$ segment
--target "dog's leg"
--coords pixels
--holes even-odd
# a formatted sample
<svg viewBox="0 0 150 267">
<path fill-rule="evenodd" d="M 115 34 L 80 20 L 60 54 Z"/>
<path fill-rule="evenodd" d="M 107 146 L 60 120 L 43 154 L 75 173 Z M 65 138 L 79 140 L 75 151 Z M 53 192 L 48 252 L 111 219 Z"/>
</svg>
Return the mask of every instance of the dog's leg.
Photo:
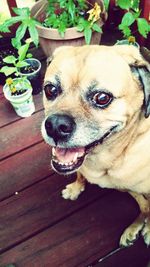
<svg viewBox="0 0 150 267">
<path fill-rule="evenodd" d="M 80 174 L 82 173 L 77 172 L 77 177 L 76 181 L 66 186 L 66 188 L 62 191 L 62 195 L 64 199 L 68 199 L 73 200 L 77 199 L 81 192 L 83 192 L 85 188 L 85 178 Z"/>
<path fill-rule="evenodd" d="M 138 204 L 141 212 L 137 219 L 124 231 L 121 237 L 120 241 L 120 245 L 123 246 L 129 246 L 133 244 L 136 239 L 137 239 L 140 232 L 142 231 L 142 234 L 144 238 L 146 244 L 148 245 L 148 243 L 150 240 L 150 228 L 147 229 L 145 225 L 150 226 L 150 220 L 147 219 L 149 215 L 150 208 L 149 207 L 149 202 L 143 195 L 132 192 L 129 193 L 134 197 Z M 148 222 L 149 220 L 149 224 Z"/>
<path fill-rule="evenodd" d="M 145 196 L 147 199 L 149 203 L 149 212 L 147 218 L 146 218 L 144 227 L 142 231 L 142 235 L 144 239 L 146 245 L 149 246 L 150 246 L 150 194 L 149 196 Z"/>
</svg>

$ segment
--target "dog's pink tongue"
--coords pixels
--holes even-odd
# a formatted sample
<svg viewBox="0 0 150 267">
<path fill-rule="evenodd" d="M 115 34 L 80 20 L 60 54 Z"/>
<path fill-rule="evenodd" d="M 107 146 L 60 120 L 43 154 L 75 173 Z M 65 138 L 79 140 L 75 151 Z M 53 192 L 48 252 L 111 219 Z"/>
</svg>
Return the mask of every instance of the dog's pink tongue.
<svg viewBox="0 0 150 267">
<path fill-rule="evenodd" d="M 68 163 L 76 160 L 78 156 L 79 157 L 80 157 L 84 155 L 85 149 L 83 148 L 69 148 L 71 149 L 66 148 L 62 148 L 56 147 L 55 150 L 55 155 L 58 161 L 59 160 L 60 162 L 67 163 Z"/>
</svg>

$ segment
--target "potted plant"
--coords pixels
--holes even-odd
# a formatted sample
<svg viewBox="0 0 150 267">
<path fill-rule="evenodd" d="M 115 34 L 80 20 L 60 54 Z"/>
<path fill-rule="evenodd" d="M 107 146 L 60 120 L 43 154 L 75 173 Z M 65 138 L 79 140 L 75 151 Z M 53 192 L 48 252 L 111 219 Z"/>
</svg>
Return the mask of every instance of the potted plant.
<svg viewBox="0 0 150 267">
<path fill-rule="evenodd" d="M 35 3 L 31 10 L 27 7 L 21 8 L 13 8 L 13 12 L 17 15 L 11 18 L 4 21 L 0 26 L 0 32 L 9 32 L 12 25 L 19 23 L 17 29 L 15 38 L 12 39 L 13 45 L 18 48 L 27 31 L 36 46 L 38 46 L 39 40 L 39 36 L 41 46 L 46 55 L 46 56 L 50 56 L 54 49 L 59 46 L 64 45 L 81 45 L 86 42 L 87 44 L 92 43 L 99 44 L 101 37 L 102 30 L 101 28 L 107 18 L 107 14 L 105 10 L 104 3 L 107 3 L 107 0 L 98 0 L 98 2 L 94 3 L 93 0 L 79 0 L 75 1 L 71 0 L 54 0 L 53 2 L 49 0 L 40 0 Z"/>
<path fill-rule="evenodd" d="M 147 38 L 149 33 L 150 33 L 150 25 L 146 19 L 141 17 L 140 2 L 140 0 L 128 1 L 130 0 L 117 0 L 117 4 L 119 7 L 119 8 L 123 10 L 123 14 L 121 22 L 118 27 L 119 27 L 119 30 L 121 30 L 124 39 L 120 41 L 117 42 L 117 44 L 130 44 L 135 45 L 138 47 L 139 47 L 138 43 L 136 41 L 136 37 L 134 36 L 140 35 L 145 38 Z"/>
<path fill-rule="evenodd" d="M 0 70 L 5 64 L 3 60 L 6 56 L 11 55 L 17 56 L 16 55 L 16 49 L 10 45 L 10 38 L 4 37 L 6 38 L 0 38 Z M 7 77 L 3 74 L 5 73 L 0 73 L 0 84 L 3 85 L 4 85 L 6 78 Z"/>
<path fill-rule="evenodd" d="M 0 58 L 1 60 L 1 68 L 2 70 L 1 75 L 2 73 L 5 79 L 9 74 L 11 70 L 14 71 L 10 74 L 12 75 L 17 73 L 16 70 L 16 67 L 23 77 L 25 75 L 29 80 L 31 83 L 33 89 L 32 94 L 37 94 L 42 91 L 40 69 L 41 71 L 41 64 L 39 60 L 35 58 L 33 58 L 31 53 L 27 53 L 28 50 L 31 42 L 33 41 L 29 38 L 28 40 L 27 38 L 27 43 L 23 46 L 17 49 L 18 48 L 14 48 L 14 50 L 10 50 L 10 52 L 13 51 L 15 51 L 7 55 L 13 55 L 13 58 L 12 56 L 5 58 L 4 59 L 4 55 Z M 2 68 L 6 63 L 12 64 L 10 65 L 9 66 L 9 71 L 7 67 Z M 21 58 L 20 56 L 18 57 L 18 53 L 22 53 L 21 54 Z M 10 66 L 14 65 L 13 66 L 14 68 L 10 69 Z M 25 61 L 28 64 L 24 65 Z M 21 65 L 19 64 L 23 64 L 22 68 Z M 1 52 L 0 54 L 1 56 Z M 5 74 L 6 73 L 6 77 Z"/>
<path fill-rule="evenodd" d="M 99 44 L 101 39 L 102 27 L 106 19 L 106 13 L 104 5 L 103 0 L 93 3 L 93 1 L 79 0 L 75 1 L 71 0 L 70 1 L 58 0 L 54 0 L 53 2 L 49 0 L 40 0 L 32 7 L 31 11 L 31 15 L 42 24 L 36 24 L 39 35 L 40 43 L 46 55 L 50 56 L 55 48 L 62 45 L 73 45 L 94 44 Z"/>
<path fill-rule="evenodd" d="M 18 49 L 18 57 L 17 57 L 13 55 L 6 56 L 2 61 L 6 64 L 0 70 L 0 72 L 5 74 L 8 78 L 7 77 L 6 82 L 3 88 L 3 91 L 6 98 L 10 101 L 16 112 L 19 116 L 23 117 L 27 117 L 31 115 L 35 110 L 35 108 L 32 95 L 32 88 L 31 84 L 26 75 L 22 75 L 21 70 L 20 72 L 21 69 L 26 67 L 29 65 L 26 61 L 26 57 L 30 56 L 27 52 L 29 47 L 29 43 L 27 43 L 23 45 Z M 16 78 L 11 78 L 10 75 L 11 75 L 14 74 Z"/>
<path fill-rule="evenodd" d="M 38 46 L 39 42 L 38 33 L 36 27 L 36 26 L 38 23 L 31 15 L 30 9 L 27 7 L 23 7 L 25 8 L 13 8 L 13 12 L 17 15 L 9 18 L 0 23 L 0 33 L 9 33 L 11 30 L 11 26 L 16 25 L 16 32 L 15 37 L 11 39 L 12 46 L 18 49 L 21 45 L 23 40 L 27 38 L 25 37 L 28 31 L 29 35 L 29 36 L 36 47 Z"/>
<path fill-rule="evenodd" d="M 41 92 L 42 90 L 41 74 L 40 69 L 41 71 L 41 64 L 39 60 L 35 58 L 29 58 L 24 61 L 29 65 L 20 68 L 20 72 L 22 76 L 26 76 L 27 78 L 31 83 L 31 85 L 33 89 L 32 94 L 35 95 Z"/>
</svg>

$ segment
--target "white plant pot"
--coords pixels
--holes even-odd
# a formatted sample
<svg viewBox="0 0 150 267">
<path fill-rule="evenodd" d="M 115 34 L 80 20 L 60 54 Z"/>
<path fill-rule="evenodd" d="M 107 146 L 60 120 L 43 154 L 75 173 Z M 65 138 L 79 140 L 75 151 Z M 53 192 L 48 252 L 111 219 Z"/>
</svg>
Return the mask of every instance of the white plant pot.
<svg viewBox="0 0 150 267">
<path fill-rule="evenodd" d="M 128 43 L 130 42 L 126 39 L 122 39 L 124 40 L 119 40 L 114 44 L 117 45 L 122 45 L 127 44 L 128 45 L 132 45 L 138 48 L 139 50 L 140 48 L 140 47 L 138 43 L 137 42 L 133 43 Z"/>
<path fill-rule="evenodd" d="M 20 95 L 12 96 L 9 88 L 7 84 L 4 85 L 3 90 L 5 96 L 7 100 L 9 100 L 12 105 L 14 108 L 17 114 L 18 115 L 22 117 L 29 117 L 35 110 L 35 108 L 32 95 L 32 88 L 30 83 L 27 79 L 26 81 L 22 81 L 15 86 L 19 89 L 26 89 L 28 90 L 24 93 Z M 16 80 L 15 78 L 14 80 Z"/>
</svg>

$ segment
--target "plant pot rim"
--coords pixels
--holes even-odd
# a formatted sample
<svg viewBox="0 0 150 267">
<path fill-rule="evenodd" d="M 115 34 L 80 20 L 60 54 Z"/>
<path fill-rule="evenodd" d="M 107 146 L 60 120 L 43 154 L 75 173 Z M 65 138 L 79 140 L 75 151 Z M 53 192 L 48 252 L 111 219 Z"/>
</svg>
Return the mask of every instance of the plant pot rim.
<svg viewBox="0 0 150 267">
<path fill-rule="evenodd" d="M 84 32 L 81 32 L 77 31 L 77 27 L 73 27 L 67 28 L 63 38 L 61 36 L 58 31 L 58 29 L 52 28 L 48 28 L 37 24 L 36 26 L 40 37 L 47 38 L 45 39 L 60 40 L 68 40 L 75 39 L 79 38 L 84 37 Z M 41 11 L 42 12 L 44 12 L 45 9 L 44 9 L 48 3 L 46 0 L 40 0 L 33 5 L 31 9 L 31 16 L 33 16 L 34 18 L 35 8 L 36 6 L 40 8 L 40 4 L 45 2 L 45 6 L 44 7 Z M 99 25 L 100 27 L 103 26 L 104 22 L 100 19 L 99 21 Z M 38 15 L 36 19 L 38 20 Z M 40 15 L 40 14 L 41 13 L 37 14 Z"/>
<path fill-rule="evenodd" d="M 140 46 L 137 42 L 131 43 L 129 43 L 127 39 L 123 39 L 121 40 L 116 40 L 118 41 L 114 44 L 117 45 L 132 45 L 138 48 L 139 50 Z"/>
<path fill-rule="evenodd" d="M 44 27 L 44 26 L 37 25 L 37 29 L 40 37 L 47 38 L 45 39 L 60 40 L 66 40 L 79 38 L 84 36 L 84 33 L 82 32 L 78 32 L 76 27 L 68 28 L 67 28 L 65 33 L 63 38 L 62 36 L 61 38 L 61 36 L 58 31 L 57 29 Z"/>
<path fill-rule="evenodd" d="M 32 93 L 32 89 L 33 91 L 30 81 L 26 80 L 25 81 L 28 85 L 29 86 L 26 91 L 22 94 L 18 95 L 11 95 L 11 93 L 9 89 L 7 84 L 5 82 L 5 85 L 3 87 L 3 91 L 6 98 L 6 99 L 10 101 L 17 100 L 19 101 L 22 97 L 23 98 L 30 93 Z M 22 78 L 15 78 L 12 80 L 17 80 Z"/>
<path fill-rule="evenodd" d="M 34 58 L 29 58 L 25 60 L 25 61 L 29 62 L 27 61 L 32 61 L 37 62 L 39 66 L 37 67 L 39 68 L 30 73 L 26 73 L 28 74 L 20 72 L 21 75 L 24 76 L 28 77 L 34 75 L 35 75 L 40 71 L 41 67 L 41 63 L 38 59 Z"/>
</svg>

